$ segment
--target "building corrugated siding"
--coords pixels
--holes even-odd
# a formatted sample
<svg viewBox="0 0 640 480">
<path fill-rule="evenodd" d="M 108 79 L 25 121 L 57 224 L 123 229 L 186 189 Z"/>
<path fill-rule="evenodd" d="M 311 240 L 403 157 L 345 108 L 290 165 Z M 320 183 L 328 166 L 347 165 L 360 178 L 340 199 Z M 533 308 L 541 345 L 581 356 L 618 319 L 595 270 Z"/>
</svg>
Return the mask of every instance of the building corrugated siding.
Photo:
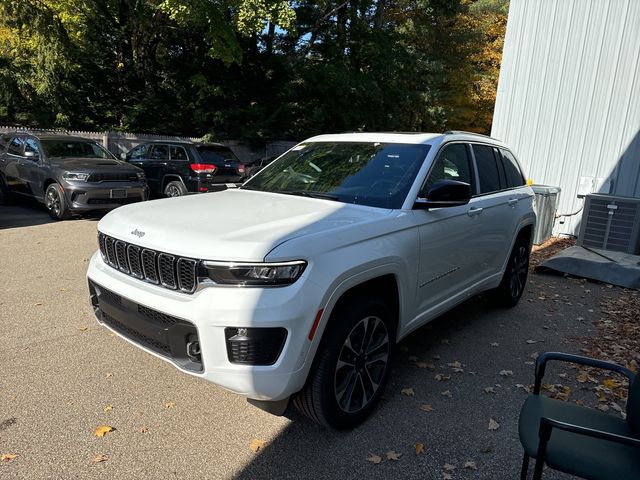
<svg viewBox="0 0 640 480">
<path fill-rule="evenodd" d="M 530 178 L 536 183 L 562 187 L 558 213 L 570 213 L 579 210 L 583 201 L 577 197 L 581 177 L 600 179 L 596 186 L 611 180 L 611 194 L 640 198 L 640 0 L 511 0 L 491 136 L 504 141 L 514 149 Z M 581 215 L 556 222 L 554 233 L 577 234 Z"/>
</svg>

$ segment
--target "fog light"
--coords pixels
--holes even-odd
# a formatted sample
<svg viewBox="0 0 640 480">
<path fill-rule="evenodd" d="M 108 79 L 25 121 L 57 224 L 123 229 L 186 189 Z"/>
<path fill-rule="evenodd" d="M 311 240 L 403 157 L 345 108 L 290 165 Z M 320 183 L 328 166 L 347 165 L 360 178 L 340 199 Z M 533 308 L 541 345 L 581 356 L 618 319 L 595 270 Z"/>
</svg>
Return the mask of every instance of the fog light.
<svg viewBox="0 0 640 480">
<path fill-rule="evenodd" d="M 238 328 L 237 331 L 237 336 L 240 337 L 247 337 L 248 333 L 247 328 Z"/>
</svg>

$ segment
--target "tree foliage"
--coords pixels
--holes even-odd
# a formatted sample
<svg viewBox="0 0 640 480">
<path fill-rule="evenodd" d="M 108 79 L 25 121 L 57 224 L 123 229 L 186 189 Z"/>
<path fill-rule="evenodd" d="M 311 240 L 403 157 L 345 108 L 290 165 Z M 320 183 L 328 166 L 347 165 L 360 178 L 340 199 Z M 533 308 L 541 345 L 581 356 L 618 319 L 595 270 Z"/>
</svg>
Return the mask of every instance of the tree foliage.
<svg viewBox="0 0 640 480">
<path fill-rule="evenodd" d="M 332 0 L 287 2 L 283 0 L 43 0 L 0 0 L 0 123 L 81 129 L 114 129 L 244 139 L 257 142 L 277 138 L 297 139 L 322 132 L 365 130 L 439 130 L 454 128 L 489 131 L 507 14 L 507 0 Z"/>
</svg>

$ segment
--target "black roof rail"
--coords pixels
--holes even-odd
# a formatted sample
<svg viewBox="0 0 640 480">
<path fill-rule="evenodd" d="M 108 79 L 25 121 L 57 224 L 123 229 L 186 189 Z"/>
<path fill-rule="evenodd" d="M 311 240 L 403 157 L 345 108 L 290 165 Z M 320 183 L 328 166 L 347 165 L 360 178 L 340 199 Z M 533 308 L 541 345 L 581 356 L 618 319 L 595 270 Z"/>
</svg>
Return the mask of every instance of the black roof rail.
<svg viewBox="0 0 640 480">
<path fill-rule="evenodd" d="M 492 137 L 480 133 L 467 131 L 461 130 L 449 130 L 444 132 L 444 135 L 459 134 L 463 134 L 479 136 L 487 138 L 492 138 Z"/>
</svg>

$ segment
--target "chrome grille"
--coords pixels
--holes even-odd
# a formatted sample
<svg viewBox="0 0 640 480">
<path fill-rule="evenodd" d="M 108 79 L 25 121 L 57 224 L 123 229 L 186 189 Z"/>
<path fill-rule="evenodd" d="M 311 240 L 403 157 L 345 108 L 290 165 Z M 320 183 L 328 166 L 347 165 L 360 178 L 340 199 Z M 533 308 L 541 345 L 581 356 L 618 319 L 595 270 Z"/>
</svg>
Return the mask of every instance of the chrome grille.
<svg viewBox="0 0 640 480">
<path fill-rule="evenodd" d="M 193 293 L 197 285 L 197 277 L 196 273 L 198 260 L 184 257 L 179 257 L 166 253 L 140 247 L 99 233 L 98 238 L 99 248 L 105 263 L 121 272 L 141 280 L 185 293 Z"/>
</svg>

